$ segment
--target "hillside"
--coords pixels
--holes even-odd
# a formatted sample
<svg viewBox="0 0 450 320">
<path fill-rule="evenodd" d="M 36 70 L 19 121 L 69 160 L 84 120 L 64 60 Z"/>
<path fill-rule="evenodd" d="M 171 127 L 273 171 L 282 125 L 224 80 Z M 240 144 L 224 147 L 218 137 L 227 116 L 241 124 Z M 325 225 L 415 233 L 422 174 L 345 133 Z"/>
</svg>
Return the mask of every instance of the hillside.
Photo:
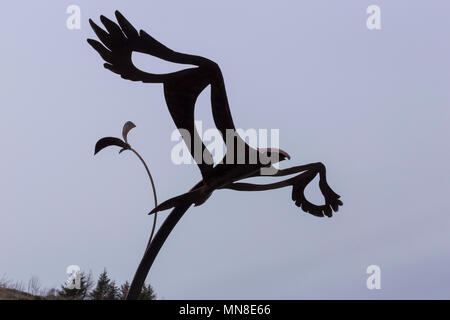
<svg viewBox="0 0 450 320">
<path fill-rule="evenodd" d="M 28 293 L 13 289 L 0 287 L 0 300 L 42 300 L 43 298 L 41 297 L 32 295 Z"/>
</svg>

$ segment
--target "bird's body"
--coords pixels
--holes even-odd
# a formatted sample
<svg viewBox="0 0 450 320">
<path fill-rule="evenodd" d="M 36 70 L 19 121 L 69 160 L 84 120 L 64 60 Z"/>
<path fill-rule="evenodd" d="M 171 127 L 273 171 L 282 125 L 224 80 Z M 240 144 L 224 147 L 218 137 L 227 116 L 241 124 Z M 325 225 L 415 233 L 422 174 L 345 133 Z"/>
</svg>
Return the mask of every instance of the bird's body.
<svg viewBox="0 0 450 320">
<path fill-rule="evenodd" d="M 90 24 L 102 43 L 91 39 L 87 40 L 106 62 L 103 66 L 125 79 L 147 83 L 162 83 L 164 87 L 164 94 L 168 109 L 177 128 L 188 132 L 188 137 L 182 135 L 191 154 L 200 169 L 203 179 L 192 191 L 164 202 L 154 209 L 151 213 L 188 203 L 201 204 L 209 197 L 214 190 L 225 188 L 244 191 L 260 191 L 293 185 L 293 200 L 305 211 L 318 216 L 331 215 L 332 208 L 335 212 L 342 203 L 326 183 L 324 166 L 318 163 L 278 171 L 274 176 L 282 176 L 299 172 L 308 171 L 298 176 L 278 183 L 266 185 L 243 184 L 235 182 L 250 177 L 260 176 L 260 168 L 270 167 L 277 162 L 291 157 L 285 152 L 278 149 L 254 149 L 244 142 L 236 133 L 228 102 L 223 76 L 218 64 L 204 57 L 180 53 L 169 49 L 142 30 L 139 32 L 116 10 L 117 24 L 102 15 L 101 20 L 107 31 L 99 27 L 90 19 Z M 212 113 L 215 124 L 227 145 L 227 154 L 232 153 L 231 157 L 227 156 L 214 167 L 211 154 L 203 143 L 195 127 L 194 115 L 195 105 L 198 97 L 208 85 L 211 89 L 211 101 Z M 131 57 L 133 51 L 149 54 L 170 62 L 197 66 L 172 73 L 162 74 L 154 74 L 141 71 L 133 65 Z M 320 172 L 322 192 L 325 196 L 326 204 L 322 206 L 316 206 L 307 202 L 303 195 L 304 188 L 314 177 Z M 229 146 L 229 135 L 232 131 L 232 146 Z M 195 150 L 196 146 L 201 146 L 201 153 Z M 256 162 L 252 162 L 253 157 L 256 153 Z M 242 150 L 237 147 L 241 145 L 245 146 Z"/>
</svg>

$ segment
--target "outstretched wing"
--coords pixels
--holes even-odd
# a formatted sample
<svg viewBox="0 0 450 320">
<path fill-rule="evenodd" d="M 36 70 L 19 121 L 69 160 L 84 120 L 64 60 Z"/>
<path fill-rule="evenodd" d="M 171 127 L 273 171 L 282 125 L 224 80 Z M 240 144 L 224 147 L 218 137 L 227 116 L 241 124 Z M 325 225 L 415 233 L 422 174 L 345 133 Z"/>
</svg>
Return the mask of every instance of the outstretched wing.
<svg viewBox="0 0 450 320">
<path fill-rule="evenodd" d="M 202 142 L 195 128 L 194 115 L 195 104 L 199 95 L 207 86 L 211 84 L 211 100 L 213 116 L 216 126 L 225 138 L 227 129 L 235 129 L 228 103 L 223 77 L 220 69 L 216 63 L 206 58 L 174 51 L 165 46 L 142 30 L 138 31 L 116 10 L 116 17 L 118 24 L 103 16 L 100 19 L 106 30 L 102 29 L 91 20 L 89 22 L 100 41 L 88 39 L 89 44 L 95 49 L 106 62 L 104 67 L 126 79 L 151 83 L 163 83 L 166 101 L 171 115 L 178 129 L 186 129 L 189 133 L 190 137 L 183 137 L 191 154 L 199 166 L 205 179 L 213 166 L 211 155 Z M 133 51 L 149 54 L 170 62 L 193 65 L 197 67 L 166 74 L 154 74 L 142 71 L 133 65 L 131 57 Z M 197 159 L 194 150 L 194 146 L 201 146 L 201 153 L 202 159 Z"/>
</svg>

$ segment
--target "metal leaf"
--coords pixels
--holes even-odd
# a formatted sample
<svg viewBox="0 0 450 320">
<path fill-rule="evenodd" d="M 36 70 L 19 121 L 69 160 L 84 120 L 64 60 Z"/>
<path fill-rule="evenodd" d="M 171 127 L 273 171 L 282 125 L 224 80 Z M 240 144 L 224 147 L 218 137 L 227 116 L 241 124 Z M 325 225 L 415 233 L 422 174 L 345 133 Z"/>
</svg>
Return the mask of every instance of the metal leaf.
<svg viewBox="0 0 450 320">
<path fill-rule="evenodd" d="M 96 154 L 103 149 L 109 146 L 117 146 L 127 149 L 130 147 L 127 143 L 118 138 L 112 137 L 104 137 L 97 141 L 96 145 L 95 146 L 95 151 L 94 155 Z"/>
<path fill-rule="evenodd" d="M 127 136 L 130 130 L 136 127 L 134 123 L 130 121 L 128 121 L 124 124 L 123 128 L 122 133 L 123 138 L 126 143 L 128 143 L 127 138 Z"/>
</svg>

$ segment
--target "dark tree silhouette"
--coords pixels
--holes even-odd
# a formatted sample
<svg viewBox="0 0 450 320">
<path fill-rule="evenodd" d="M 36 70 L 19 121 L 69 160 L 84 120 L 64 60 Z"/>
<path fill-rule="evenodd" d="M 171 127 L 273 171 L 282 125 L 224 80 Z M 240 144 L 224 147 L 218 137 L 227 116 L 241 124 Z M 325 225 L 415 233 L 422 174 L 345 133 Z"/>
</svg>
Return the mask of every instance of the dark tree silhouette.
<svg viewBox="0 0 450 320">
<path fill-rule="evenodd" d="M 127 280 L 125 283 L 121 285 L 119 293 L 120 297 L 120 300 L 126 300 L 126 298 L 128 294 L 130 286 L 129 282 Z"/>
<path fill-rule="evenodd" d="M 114 281 L 111 281 L 107 273 L 106 269 L 104 269 L 104 271 L 100 274 L 95 288 L 89 295 L 90 298 L 94 300 L 116 300 L 118 297 L 118 289 L 116 286 Z"/>
<path fill-rule="evenodd" d="M 93 285 L 92 276 L 91 272 L 90 271 L 87 275 L 85 272 L 81 272 L 80 275 L 80 289 L 70 289 L 65 285 L 61 285 L 61 289 L 57 292 L 59 296 L 65 299 L 76 300 L 85 300 L 89 295 L 89 293 Z"/>
<path fill-rule="evenodd" d="M 138 297 L 138 300 L 156 300 L 157 296 L 153 288 L 150 284 L 146 285 L 144 284 L 142 288 L 141 292 Z M 130 284 L 127 280 L 125 283 L 121 285 L 119 292 L 119 299 L 122 300 L 126 300 L 130 288 Z"/>
<path fill-rule="evenodd" d="M 156 300 L 156 294 L 153 289 L 151 285 L 149 283 L 146 287 L 145 283 L 144 285 L 141 292 L 138 297 L 138 300 Z"/>
</svg>

